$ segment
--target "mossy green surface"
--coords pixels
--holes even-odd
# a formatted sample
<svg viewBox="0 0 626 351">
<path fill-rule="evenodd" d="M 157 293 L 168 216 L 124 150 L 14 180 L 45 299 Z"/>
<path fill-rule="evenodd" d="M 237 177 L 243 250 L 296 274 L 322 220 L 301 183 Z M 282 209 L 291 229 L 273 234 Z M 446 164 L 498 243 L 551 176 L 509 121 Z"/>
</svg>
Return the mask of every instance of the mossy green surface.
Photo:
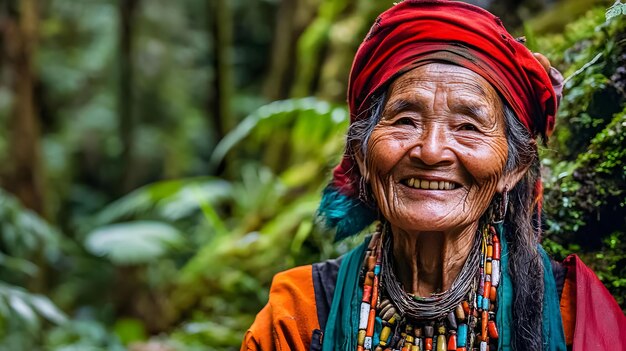
<svg viewBox="0 0 626 351">
<path fill-rule="evenodd" d="M 626 189 L 626 91 L 626 17 L 619 16 L 606 21 L 604 8 L 598 8 L 566 26 L 563 34 L 551 35 L 538 39 L 539 49 L 547 53 L 556 67 L 560 68 L 566 77 L 570 77 L 565 87 L 557 121 L 557 129 L 547 147 L 542 151 L 544 165 L 546 227 L 545 247 L 557 258 L 562 258 L 569 253 L 577 253 L 596 273 L 619 302 L 622 308 L 626 308 L 626 258 Z"/>
</svg>

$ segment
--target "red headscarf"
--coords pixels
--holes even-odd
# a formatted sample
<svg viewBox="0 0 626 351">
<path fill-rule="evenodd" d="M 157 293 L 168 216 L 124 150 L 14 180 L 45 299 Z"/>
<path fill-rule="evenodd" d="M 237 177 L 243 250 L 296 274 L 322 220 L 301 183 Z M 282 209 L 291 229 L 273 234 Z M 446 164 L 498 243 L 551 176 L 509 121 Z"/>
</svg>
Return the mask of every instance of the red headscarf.
<svg viewBox="0 0 626 351">
<path fill-rule="evenodd" d="M 501 20 L 487 11 L 475 6 L 460 2 L 443 0 L 405 0 L 380 15 L 356 53 L 350 75 L 348 94 L 351 122 L 367 117 L 372 98 L 383 92 L 396 77 L 418 66 L 433 62 L 443 62 L 465 67 L 480 75 L 489 82 L 512 109 L 519 120 L 534 137 L 540 135 L 547 139 L 554 127 L 557 104 L 557 98 L 550 79 L 544 68 L 524 45 L 513 38 L 503 26 Z M 334 173 L 333 186 L 346 196 L 356 196 L 358 192 L 358 172 L 351 155 L 346 154 Z"/>
</svg>

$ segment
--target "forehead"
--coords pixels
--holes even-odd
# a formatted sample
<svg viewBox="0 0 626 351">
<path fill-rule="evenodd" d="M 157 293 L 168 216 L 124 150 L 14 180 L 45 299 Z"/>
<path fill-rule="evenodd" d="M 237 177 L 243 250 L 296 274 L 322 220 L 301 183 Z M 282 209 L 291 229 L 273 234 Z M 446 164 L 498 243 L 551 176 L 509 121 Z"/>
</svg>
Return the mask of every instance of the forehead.
<svg viewBox="0 0 626 351">
<path fill-rule="evenodd" d="M 488 81 L 476 73 L 466 68 L 456 65 L 440 63 L 429 63 L 413 69 L 399 76 L 390 86 L 388 92 L 390 97 L 397 94 L 407 93 L 413 91 L 433 91 L 438 88 L 445 88 L 460 98 L 466 97 L 474 99 L 479 98 L 483 98 L 489 101 L 495 98 L 499 98 L 498 94 Z"/>
</svg>

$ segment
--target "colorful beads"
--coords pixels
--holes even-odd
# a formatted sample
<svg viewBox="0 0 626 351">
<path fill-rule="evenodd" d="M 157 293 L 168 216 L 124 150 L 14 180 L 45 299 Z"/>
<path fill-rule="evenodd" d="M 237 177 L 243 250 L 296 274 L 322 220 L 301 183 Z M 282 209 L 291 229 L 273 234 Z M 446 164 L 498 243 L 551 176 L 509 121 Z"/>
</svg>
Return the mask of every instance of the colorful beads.
<svg viewBox="0 0 626 351">
<path fill-rule="evenodd" d="M 371 241 L 364 260 L 361 282 L 363 291 L 359 314 L 359 324 L 356 351 L 489 351 L 489 344 L 494 345 L 493 340 L 498 339 L 498 330 L 495 322 L 497 290 L 501 277 L 500 272 L 500 242 L 493 227 L 487 227 L 481 233 L 479 264 L 477 275 L 473 280 L 472 287 L 462 302 L 436 319 L 424 320 L 412 320 L 400 314 L 394 304 L 384 290 L 380 290 L 382 285 L 380 281 L 381 263 L 380 238 L 375 236 Z"/>
<path fill-rule="evenodd" d="M 469 315 L 470 313 L 470 309 L 469 302 L 465 300 L 463 301 L 462 302 L 462 306 L 464 311 L 466 315 Z"/>
<path fill-rule="evenodd" d="M 465 347 L 467 342 L 467 333 L 468 331 L 467 324 L 460 324 L 458 328 L 458 332 L 457 345 L 459 347 Z"/>
<path fill-rule="evenodd" d="M 368 304 L 371 300 L 371 294 L 373 289 L 371 285 L 365 285 L 363 291 L 363 296 L 362 301 L 364 302 L 368 302 Z"/>
<path fill-rule="evenodd" d="M 488 323 L 488 333 L 490 338 L 496 339 L 499 337 L 497 328 L 495 322 L 492 320 L 491 319 Z"/>
<path fill-rule="evenodd" d="M 492 260 L 492 265 L 491 282 L 492 286 L 497 287 L 499 283 L 500 279 L 500 261 L 498 260 Z"/>
<path fill-rule="evenodd" d="M 447 316 L 447 318 L 448 326 L 451 328 L 449 329 L 456 330 L 457 328 L 457 324 L 455 314 L 452 310 Z"/>
<path fill-rule="evenodd" d="M 447 351 L 447 345 L 446 338 L 445 334 L 439 334 L 437 338 L 437 350 L 435 351 Z"/>
<path fill-rule="evenodd" d="M 481 340 L 486 340 L 487 338 L 487 331 L 488 317 L 488 313 L 487 311 L 483 311 L 482 313 L 481 320 Z"/>
<path fill-rule="evenodd" d="M 500 254 L 501 256 L 500 242 L 498 236 L 494 234 L 492 238 L 493 244 L 493 252 L 492 259 L 497 260 L 498 260 L 501 258 Z"/>
<path fill-rule="evenodd" d="M 488 299 L 491 291 L 491 282 L 490 280 L 486 280 L 484 286 L 484 290 L 483 297 Z"/>
<path fill-rule="evenodd" d="M 490 304 L 490 302 L 488 298 L 483 298 L 482 300 L 482 304 L 481 308 L 486 311 L 489 310 Z"/>
<path fill-rule="evenodd" d="M 480 344 L 480 351 L 487 351 L 487 342 L 483 341 L 481 341 Z"/>
<path fill-rule="evenodd" d="M 428 351 L 432 351 L 433 349 L 433 340 L 432 338 L 426 337 L 424 341 L 425 346 L 424 347 L 425 350 Z"/>
<path fill-rule="evenodd" d="M 432 338 L 434 335 L 434 327 L 432 326 L 426 325 L 428 326 L 424 326 L 424 333 L 426 338 Z"/>
<path fill-rule="evenodd" d="M 363 346 L 364 345 L 365 337 L 365 330 L 359 330 L 357 337 L 357 342 L 359 346 Z"/>
<path fill-rule="evenodd" d="M 497 291 L 496 287 L 492 285 L 490 291 L 489 299 L 493 302 L 496 300 L 497 296 Z"/>
<path fill-rule="evenodd" d="M 370 304 L 366 302 L 362 302 L 361 305 L 360 315 L 359 324 L 359 329 L 366 329 L 368 324 L 369 313 L 370 309 Z"/>
<path fill-rule="evenodd" d="M 364 346 L 365 350 L 371 350 L 372 346 L 372 337 L 368 336 L 366 336 L 364 340 Z"/>
<path fill-rule="evenodd" d="M 387 340 L 389 339 L 391 331 L 391 328 L 388 326 L 384 326 L 381 332 L 380 337 L 380 345 L 382 346 L 386 346 L 387 344 Z"/>
<path fill-rule="evenodd" d="M 447 346 L 447 350 L 450 351 L 456 351 L 457 347 L 457 336 L 455 332 L 453 331 L 451 331 L 448 339 Z"/>
<path fill-rule="evenodd" d="M 379 264 L 379 248 L 369 247 L 364 265 L 367 269 L 363 285 L 363 294 L 359 317 L 359 328 L 357 338 L 357 350 L 369 351 L 373 349 L 374 332 L 376 317 L 376 309 L 378 301 L 378 276 L 374 273 L 375 269 Z M 390 312 L 395 313 L 395 311 Z"/>
<path fill-rule="evenodd" d="M 455 310 L 455 314 L 456 318 L 460 321 L 465 321 L 465 312 L 462 304 L 461 304 L 457 306 Z"/>
</svg>

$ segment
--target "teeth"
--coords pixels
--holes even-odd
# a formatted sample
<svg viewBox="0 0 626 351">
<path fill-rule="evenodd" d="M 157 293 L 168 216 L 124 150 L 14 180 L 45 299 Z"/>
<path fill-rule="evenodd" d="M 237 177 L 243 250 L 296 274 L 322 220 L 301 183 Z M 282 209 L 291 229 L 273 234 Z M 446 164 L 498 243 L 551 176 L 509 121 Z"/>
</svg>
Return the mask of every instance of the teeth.
<svg viewBox="0 0 626 351">
<path fill-rule="evenodd" d="M 454 183 L 446 181 L 434 181 L 422 180 L 415 178 L 411 178 L 406 182 L 410 186 L 418 189 L 435 190 L 450 190 L 455 188 Z"/>
</svg>

